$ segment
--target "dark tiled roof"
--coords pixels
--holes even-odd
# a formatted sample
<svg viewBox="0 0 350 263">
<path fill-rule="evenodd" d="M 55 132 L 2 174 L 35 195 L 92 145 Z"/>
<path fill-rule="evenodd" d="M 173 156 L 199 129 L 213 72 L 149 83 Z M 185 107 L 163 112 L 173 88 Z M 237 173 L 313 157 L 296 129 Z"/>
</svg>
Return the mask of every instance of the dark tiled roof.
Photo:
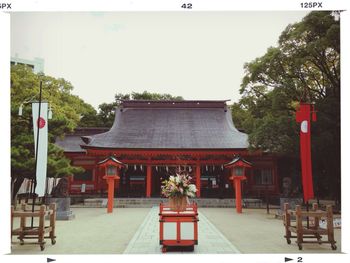
<svg viewBox="0 0 350 263">
<path fill-rule="evenodd" d="M 65 152 L 84 152 L 86 151 L 79 146 L 84 143 L 82 141 L 80 136 L 74 135 L 65 135 L 65 137 L 63 138 L 56 138 L 56 142 L 55 143 L 58 147 L 62 148 Z"/>
<path fill-rule="evenodd" d="M 73 134 L 68 134 L 66 135 L 62 138 L 56 138 L 56 140 L 55 144 L 66 152 L 72 152 L 70 153 L 77 152 L 84 152 L 86 151 L 79 146 L 84 143 L 81 138 L 81 136 L 88 135 L 96 134 L 108 131 L 109 129 L 110 128 L 88 127 L 84 127 L 82 128 L 77 128 L 74 132 Z"/>
<path fill-rule="evenodd" d="M 86 143 L 82 148 L 106 148 L 123 149 L 127 148 L 132 149 L 244 149 L 248 147 L 248 139 L 247 135 L 238 131 L 233 124 L 230 111 L 226 109 L 226 105 L 225 101 L 205 101 L 206 106 L 201 106 L 195 101 L 187 102 L 176 102 L 177 107 L 169 101 L 163 104 L 158 102 L 155 108 L 152 102 L 142 101 L 134 103 L 129 102 L 122 104 L 121 108 L 117 109 L 114 123 L 110 131 L 101 134 L 89 136 L 83 136 Z"/>
</svg>

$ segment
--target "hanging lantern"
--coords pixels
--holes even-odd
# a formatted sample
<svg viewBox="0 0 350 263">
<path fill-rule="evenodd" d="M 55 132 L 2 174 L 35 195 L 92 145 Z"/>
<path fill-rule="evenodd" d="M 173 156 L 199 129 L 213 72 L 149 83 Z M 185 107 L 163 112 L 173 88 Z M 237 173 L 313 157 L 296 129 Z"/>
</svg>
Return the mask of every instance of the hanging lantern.
<svg viewBox="0 0 350 263">
<path fill-rule="evenodd" d="M 215 166 L 213 166 L 213 171 L 215 171 Z"/>
<path fill-rule="evenodd" d="M 208 171 L 208 165 L 206 165 L 206 171 Z"/>
<path fill-rule="evenodd" d="M 167 165 L 166 167 L 166 171 L 169 172 L 169 169 Z"/>
<path fill-rule="evenodd" d="M 140 165 L 140 170 L 143 171 L 143 167 L 144 166 Z"/>
<path fill-rule="evenodd" d="M 136 171 L 137 170 L 137 166 L 135 164 L 134 166 L 134 170 Z"/>
<path fill-rule="evenodd" d="M 158 166 L 155 167 L 157 172 L 158 172 Z"/>
</svg>

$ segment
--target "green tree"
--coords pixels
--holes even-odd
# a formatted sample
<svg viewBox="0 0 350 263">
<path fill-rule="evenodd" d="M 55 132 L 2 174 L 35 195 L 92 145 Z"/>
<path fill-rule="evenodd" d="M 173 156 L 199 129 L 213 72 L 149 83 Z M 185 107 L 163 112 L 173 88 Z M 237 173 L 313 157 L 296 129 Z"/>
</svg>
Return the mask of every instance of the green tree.
<svg viewBox="0 0 350 263">
<path fill-rule="evenodd" d="M 241 126 L 249 134 L 249 138 L 252 148 L 260 148 L 266 151 L 281 154 L 286 154 L 292 158 L 298 158 L 299 152 L 299 128 L 295 121 L 295 112 L 300 101 L 315 103 L 318 117 L 318 121 L 312 124 L 312 151 L 314 178 L 316 193 L 320 196 L 330 194 L 332 198 L 340 199 L 340 24 L 333 16 L 331 12 L 311 12 L 301 22 L 289 25 L 282 33 L 279 39 L 279 45 L 268 49 L 266 54 L 244 65 L 245 72 L 240 91 L 243 97 L 232 108 L 233 119 L 238 120 L 237 127 Z"/>
<path fill-rule="evenodd" d="M 53 112 L 53 118 L 49 121 L 48 168 L 47 177 L 60 177 L 70 175 L 81 172 L 81 168 L 74 167 L 70 165 L 70 160 L 65 157 L 62 149 L 58 148 L 54 143 L 56 138 L 63 135 L 68 132 L 72 132 L 79 122 L 82 116 L 91 114 L 95 111 L 91 105 L 87 104 L 77 96 L 70 94 L 73 89 L 71 84 L 63 79 L 58 79 L 40 74 L 34 74 L 30 68 L 21 65 L 11 66 L 11 177 L 13 185 L 13 197 L 15 196 L 24 178 L 32 178 L 35 174 L 34 143 L 30 102 L 34 100 L 38 100 L 40 80 L 43 82 L 43 100 L 48 101 L 52 108 Z M 18 116 L 18 110 L 21 104 L 24 104 L 23 112 L 23 116 Z"/>
</svg>

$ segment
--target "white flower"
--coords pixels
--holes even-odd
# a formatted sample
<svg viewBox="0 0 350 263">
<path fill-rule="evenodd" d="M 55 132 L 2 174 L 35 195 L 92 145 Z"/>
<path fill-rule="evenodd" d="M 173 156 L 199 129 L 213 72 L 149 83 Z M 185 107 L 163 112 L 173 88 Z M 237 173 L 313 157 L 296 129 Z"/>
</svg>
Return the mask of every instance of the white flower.
<svg viewBox="0 0 350 263">
<path fill-rule="evenodd" d="M 195 194 L 192 192 L 187 192 L 187 196 L 190 197 L 195 197 Z"/>
<path fill-rule="evenodd" d="M 196 186 L 194 184 L 190 184 L 188 187 L 189 192 L 194 193 L 197 191 Z"/>
</svg>

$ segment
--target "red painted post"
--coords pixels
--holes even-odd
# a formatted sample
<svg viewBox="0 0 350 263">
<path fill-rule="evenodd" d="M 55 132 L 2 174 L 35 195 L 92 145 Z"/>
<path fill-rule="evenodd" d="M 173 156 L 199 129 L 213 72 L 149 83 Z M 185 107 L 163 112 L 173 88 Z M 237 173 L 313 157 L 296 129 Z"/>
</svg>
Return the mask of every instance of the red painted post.
<svg viewBox="0 0 350 263">
<path fill-rule="evenodd" d="M 241 182 L 240 178 L 234 178 L 235 189 L 236 203 L 236 209 L 237 213 L 242 213 L 242 209 L 241 192 Z"/>
<path fill-rule="evenodd" d="M 197 190 L 196 194 L 199 199 L 200 196 L 201 185 L 200 176 L 201 176 L 200 173 L 200 165 L 198 162 L 196 165 L 196 186 Z"/>
<path fill-rule="evenodd" d="M 146 197 L 151 197 L 151 175 L 152 177 L 151 168 L 153 168 L 149 165 L 147 165 L 147 170 L 146 185 Z"/>
<path fill-rule="evenodd" d="M 108 187 L 108 204 L 107 211 L 108 213 L 112 213 L 113 212 L 114 198 L 114 180 L 113 178 L 109 178 L 107 179 Z"/>
</svg>

